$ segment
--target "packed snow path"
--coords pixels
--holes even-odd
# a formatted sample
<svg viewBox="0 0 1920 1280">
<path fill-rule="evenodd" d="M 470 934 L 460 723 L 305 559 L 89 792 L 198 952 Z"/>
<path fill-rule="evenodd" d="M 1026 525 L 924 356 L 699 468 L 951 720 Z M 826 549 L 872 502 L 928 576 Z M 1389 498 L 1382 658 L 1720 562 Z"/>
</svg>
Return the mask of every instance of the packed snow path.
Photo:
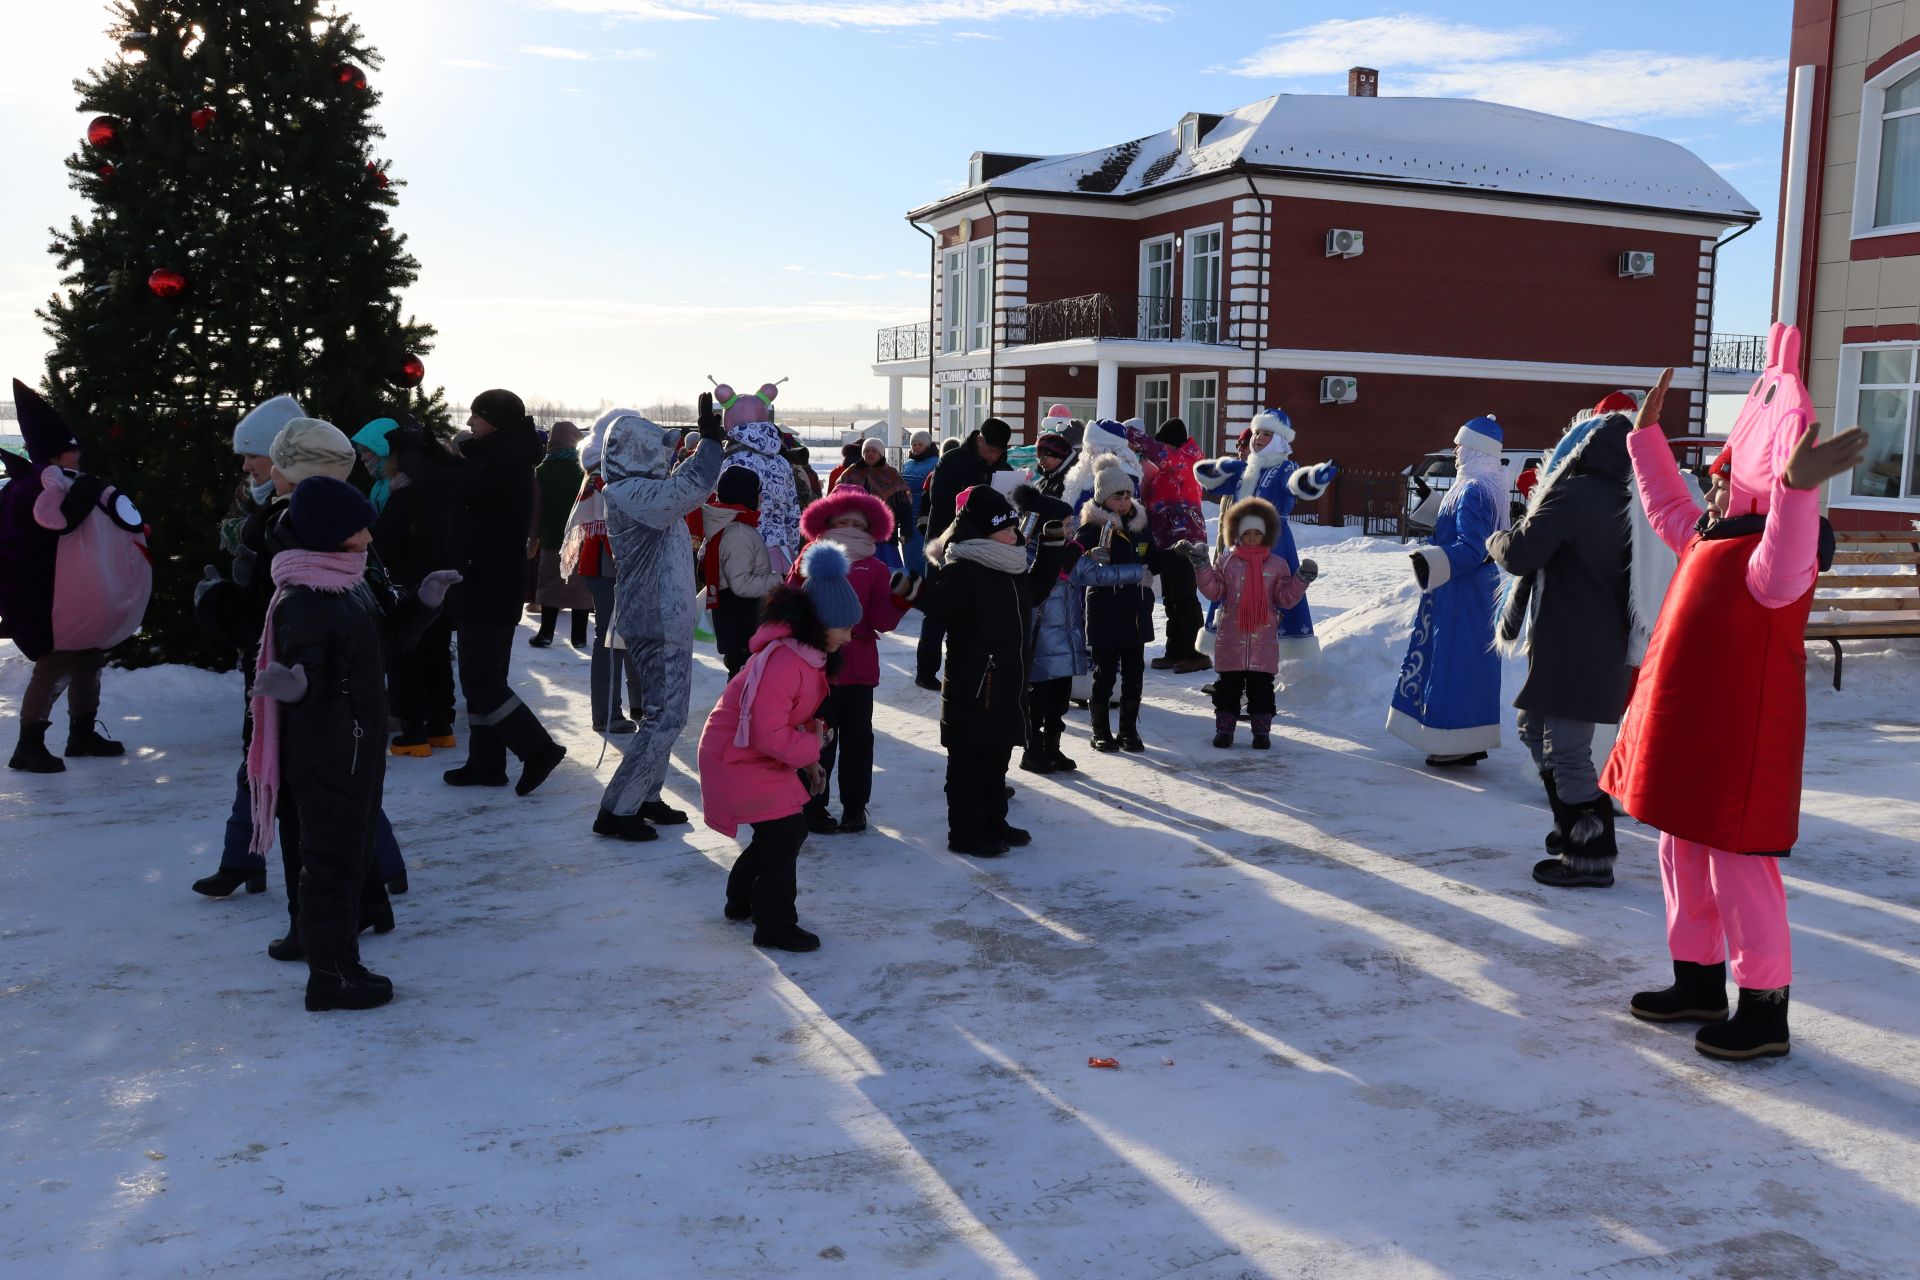
<svg viewBox="0 0 1920 1280">
<path fill-rule="evenodd" d="M 1662 1030 L 1626 1016 L 1626 995 L 1668 977 L 1652 838 L 1625 822 L 1620 886 L 1611 892 L 1546 890 L 1527 878 L 1548 821 L 1533 773 L 1513 740 L 1477 771 L 1440 778 L 1379 729 L 1412 604 L 1399 547 L 1350 541 L 1318 549 L 1324 664 L 1286 693 L 1273 752 L 1213 751 L 1201 676 L 1149 675 L 1145 758 L 1095 755 L 1073 720 L 1078 776 L 1015 776 L 1014 817 L 1037 843 L 990 864 L 946 854 L 935 697 L 910 686 L 910 636 L 884 642 L 874 830 L 810 840 L 801 862 L 801 919 L 826 939 L 812 956 L 762 955 L 719 912 L 734 845 L 697 826 L 633 847 L 589 835 L 598 792 L 581 654 L 519 648 L 520 688 L 573 754 L 535 798 L 448 789 L 438 775 L 460 757 L 390 761 L 388 803 L 412 867 L 398 932 L 363 943 L 399 997 L 376 1013 L 309 1015 L 299 1005 L 304 969 L 264 955 L 286 922 L 277 863 L 269 895 L 204 901 L 187 885 L 213 868 L 237 757 L 238 678 L 173 669 L 107 675 L 108 728 L 137 750 L 47 779 L 0 771 L 0 1273 L 50 1277 L 539 1275 L 953 1277 L 1886 1277 L 1913 1276 L 1920 1181 L 1920 764 L 1920 657 L 1906 650 L 1850 658 L 1842 695 L 1814 657 L 1805 834 L 1788 870 L 1797 957 L 1791 1058 L 1748 1065 L 1699 1058 L 1688 1026 Z M 697 810 L 692 748 L 721 671 L 705 652 L 670 797 Z M 0 662 L 0 722 L 11 735 L 26 664 Z"/>
</svg>

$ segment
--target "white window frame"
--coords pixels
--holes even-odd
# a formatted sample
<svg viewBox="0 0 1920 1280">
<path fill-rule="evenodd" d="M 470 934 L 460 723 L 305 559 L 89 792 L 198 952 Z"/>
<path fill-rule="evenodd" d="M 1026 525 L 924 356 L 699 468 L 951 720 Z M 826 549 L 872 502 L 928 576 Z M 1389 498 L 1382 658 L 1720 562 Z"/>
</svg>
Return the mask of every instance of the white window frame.
<svg viewBox="0 0 1920 1280">
<path fill-rule="evenodd" d="M 1043 424 L 1047 422 L 1046 413 L 1055 404 L 1065 404 L 1073 416 L 1085 423 L 1089 423 L 1097 419 L 1097 401 L 1091 398 L 1075 398 L 1055 395 L 1037 397 L 1035 403 L 1034 422 Z"/>
<path fill-rule="evenodd" d="M 941 438 L 963 438 L 967 433 L 964 426 L 964 400 L 961 383 L 951 382 L 943 385 L 941 397 Z"/>
<path fill-rule="evenodd" d="M 1187 425 L 1192 438 L 1200 441 L 1203 451 L 1210 456 L 1218 456 L 1223 405 L 1222 394 L 1225 379 L 1222 372 L 1184 373 L 1180 375 L 1180 415 Z M 1214 438 L 1208 439 L 1196 425 L 1190 409 L 1192 399 L 1191 384 L 1204 380 L 1213 382 L 1213 390 L 1210 398 L 1213 406 L 1212 421 L 1209 433 Z"/>
<path fill-rule="evenodd" d="M 1177 300 L 1175 289 L 1178 279 L 1177 265 L 1178 261 L 1173 233 L 1141 240 L 1139 251 L 1139 274 L 1138 293 L 1142 313 L 1139 317 L 1140 338 L 1148 340 L 1167 340 L 1173 337 L 1174 327 L 1172 307 Z M 1157 247 L 1165 247 L 1166 257 L 1162 265 L 1165 273 L 1165 294 L 1157 295 L 1151 291 L 1149 277 L 1149 252 Z M 1146 312 L 1147 299 L 1153 296 L 1165 296 L 1169 310 L 1164 325 L 1154 325 Z"/>
<path fill-rule="evenodd" d="M 1181 323 L 1178 327 L 1181 340 L 1187 341 L 1204 341 L 1190 336 L 1194 327 L 1192 317 L 1185 309 L 1185 304 L 1202 301 L 1211 301 L 1214 307 L 1211 329 L 1215 343 L 1224 335 L 1223 312 L 1227 278 L 1227 242 L 1224 232 L 1224 223 L 1215 223 L 1190 229 L 1182 234 L 1181 242 L 1178 296 L 1182 304 Z M 1192 292 L 1194 252 L 1193 243 L 1195 236 L 1216 235 L 1219 240 L 1219 252 L 1214 256 L 1218 261 L 1217 286 L 1213 298 L 1198 298 Z"/>
<path fill-rule="evenodd" d="M 1884 69 L 1864 85 L 1861 96 L 1858 152 L 1856 157 L 1852 223 L 1852 239 L 1871 238 L 1920 231 L 1920 221 L 1876 227 L 1874 221 L 1877 199 L 1886 88 L 1920 67 L 1920 51 Z M 1900 113 L 1904 117 L 1920 111 Z"/>
<path fill-rule="evenodd" d="M 986 239 L 968 244 L 964 270 L 967 298 L 965 312 L 967 350 L 972 351 L 986 350 L 991 344 L 993 326 L 994 276 L 993 240 Z"/>
<path fill-rule="evenodd" d="M 1843 345 L 1840 350 L 1840 364 L 1836 398 L 1835 418 L 1851 423 L 1858 411 L 1863 353 L 1879 350 L 1914 350 L 1920 343 L 1905 341 Z M 1852 493 L 1852 475 L 1850 471 L 1829 481 L 1828 506 L 1845 509 L 1920 512 L 1920 496 L 1872 497 Z M 1920 368 L 1916 368 L 1916 382 L 1909 396 L 1908 446 L 1904 451 L 1904 473 L 1898 488 L 1903 495 L 1912 487 L 1918 459 L 1914 458 L 1916 438 L 1920 436 L 1913 419 L 1920 411 Z M 1920 352 L 1915 358 L 1920 365 Z"/>
<path fill-rule="evenodd" d="M 984 380 L 975 379 L 965 383 L 963 428 L 962 437 L 978 429 L 988 416 L 990 383 Z"/>
<path fill-rule="evenodd" d="M 1198 145 L 1199 138 L 1197 117 L 1188 117 L 1179 122 L 1178 129 L 1178 141 L 1181 151 L 1192 152 Z"/>
<path fill-rule="evenodd" d="M 940 349 L 942 354 L 956 354 L 962 351 L 965 334 L 966 260 L 967 249 L 964 244 L 944 251 L 941 259 L 942 275 L 942 318 Z"/>
<path fill-rule="evenodd" d="M 1137 376 L 1136 383 L 1135 410 L 1145 425 L 1146 430 L 1151 436 L 1170 417 L 1175 416 L 1173 406 L 1173 379 L 1171 374 L 1160 373 Z M 1165 412 L 1160 421 L 1156 423 L 1147 412 L 1149 384 L 1160 384 L 1164 393 L 1158 398 L 1165 408 Z"/>
</svg>

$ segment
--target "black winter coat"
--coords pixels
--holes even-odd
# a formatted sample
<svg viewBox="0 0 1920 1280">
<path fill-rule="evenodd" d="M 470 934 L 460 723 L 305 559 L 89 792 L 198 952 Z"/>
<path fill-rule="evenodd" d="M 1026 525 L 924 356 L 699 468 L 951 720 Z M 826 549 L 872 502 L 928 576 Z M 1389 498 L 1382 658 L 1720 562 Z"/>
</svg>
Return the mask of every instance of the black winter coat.
<svg viewBox="0 0 1920 1280">
<path fill-rule="evenodd" d="M 390 490 L 388 501 L 373 526 L 374 548 L 396 584 L 415 589 L 430 572 L 456 567 L 456 553 L 453 540 L 455 516 L 447 473 L 431 463 L 422 448 L 402 446 L 394 453 L 406 483 Z"/>
<path fill-rule="evenodd" d="M 456 624 L 513 625 L 520 619 L 526 590 L 528 537 L 536 500 L 534 469 L 544 457 L 544 448 L 529 421 L 468 440 L 458 454 L 437 445 L 429 445 L 444 468 L 441 472 L 453 518 L 453 565 L 464 575 L 450 602 Z"/>
<path fill-rule="evenodd" d="M 1533 618 L 1527 637 L 1528 675 L 1513 705 L 1530 713 L 1595 723 L 1618 723 L 1629 697 L 1630 592 L 1632 469 L 1625 443 L 1630 421 L 1616 414 L 1585 441 L 1510 531 L 1494 533 L 1487 544 L 1490 557 L 1507 573 L 1523 578 L 1531 574 Z"/>
<path fill-rule="evenodd" d="M 995 472 L 1013 470 L 1003 456 L 998 462 L 989 464 L 979 455 L 980 433 L 976 430 L 956 449 L 942 457 L 927 484 L 926 537 L 929 542 L 940 536 L 954 520 L 958 496 L 965 490 L 977 484 L 988 483 Z"/>
<path fill-rule="evenodd" d="M 986 749 L 1024 745 L 1028 734 L 1027 685 L 1033 657 L 1033 610 L 1046 599 L 1061 574 L 1077 556 L 1078 548 L 1070 545 L 1042 548 L 1026 573 L 1006 574 L 972 561 L 948 559 L 936 578 L 927 581 L 915 606 L 945 623 L 947 644 L 941 707 L 941 741 L 948 749 Z"/>
<path fill-rule="evenodd" d="M 301 587 L 289 588 L 274 614 L 274 659 L 283 665 L 303 667 L 308 680 L 307 694 L 298 702 L 281 706 L 281 802 L 298 808 L 301 849 L 370 850 L 374 818 L 379 808 L 384 777 L 387 710 L 382 612 L 364 582 L 345 592 L 323 592 Z"/>
<path fill-rule="evenodd" d="M 1086 642 L 1090 648 L 1131 648 L 1144 646 L 1154 639 L 1153 614 L 1155 595 L 1144 581 L 1136 584 L 1088 588 L 1086 603 Z M 1104 550 L 1111 565 L 1149 564 L 1158 557 L 1150 537 L 1149 518 L 1144 504 L 1135 501 L 1132 516 L 1125 521 L 1089 500 L 1082 508 L 1077 538 L 1087 551 Z"/>
</svg>

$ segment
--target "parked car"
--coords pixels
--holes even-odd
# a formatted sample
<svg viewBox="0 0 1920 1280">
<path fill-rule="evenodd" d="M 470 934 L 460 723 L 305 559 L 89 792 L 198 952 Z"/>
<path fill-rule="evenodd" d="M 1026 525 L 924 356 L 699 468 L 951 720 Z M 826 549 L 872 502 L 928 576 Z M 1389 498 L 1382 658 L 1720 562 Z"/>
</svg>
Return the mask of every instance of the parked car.
<svg viewBox="0 0 1920 1280">
<path fill-rule="evenodd" d="M 1455 457 L 1452 450 L 1428 453 L 1418 462 L 1404 469 L 1402 473 L 1407 479 L 1405 537 L 1421 537 L 1430 536 L 1442 500 L 1455 479 Z M 1524 511 L 1525 500 L 1517 486 L 1522 472 L 1541 463 L 1544 450 L 1503 450 L 1501 462 L 1508 478 L 1510 503 L 1515 517 Z"/>
</svg>

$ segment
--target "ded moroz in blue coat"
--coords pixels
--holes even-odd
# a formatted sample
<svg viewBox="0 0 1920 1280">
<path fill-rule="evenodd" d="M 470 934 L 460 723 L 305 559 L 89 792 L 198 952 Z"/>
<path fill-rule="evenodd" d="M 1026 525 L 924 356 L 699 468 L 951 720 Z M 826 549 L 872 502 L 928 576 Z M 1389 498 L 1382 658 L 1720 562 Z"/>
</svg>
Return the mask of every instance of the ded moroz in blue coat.
<svg viewBox="0 0 1920 1280">
<path fill-rule="evenodd" d="M 1500 471 L 1498 424 L 1483 417 L 1460 429 L 1462 471 L 1441 505 L 1430 543 L 1414 554 L 1424 567 L 1423 589 L 1407 654 L 1392 698 L 1387 728 L 1402 741 L 1433 756 L 1457 756 L 1493 750 L 1500 744 L 1500 658 L 1494 647 L 1493 600 L 1500 573 L 1488 558 L 1487 540 L 1505 521 L 1508 501 Z"/>
</svg>

